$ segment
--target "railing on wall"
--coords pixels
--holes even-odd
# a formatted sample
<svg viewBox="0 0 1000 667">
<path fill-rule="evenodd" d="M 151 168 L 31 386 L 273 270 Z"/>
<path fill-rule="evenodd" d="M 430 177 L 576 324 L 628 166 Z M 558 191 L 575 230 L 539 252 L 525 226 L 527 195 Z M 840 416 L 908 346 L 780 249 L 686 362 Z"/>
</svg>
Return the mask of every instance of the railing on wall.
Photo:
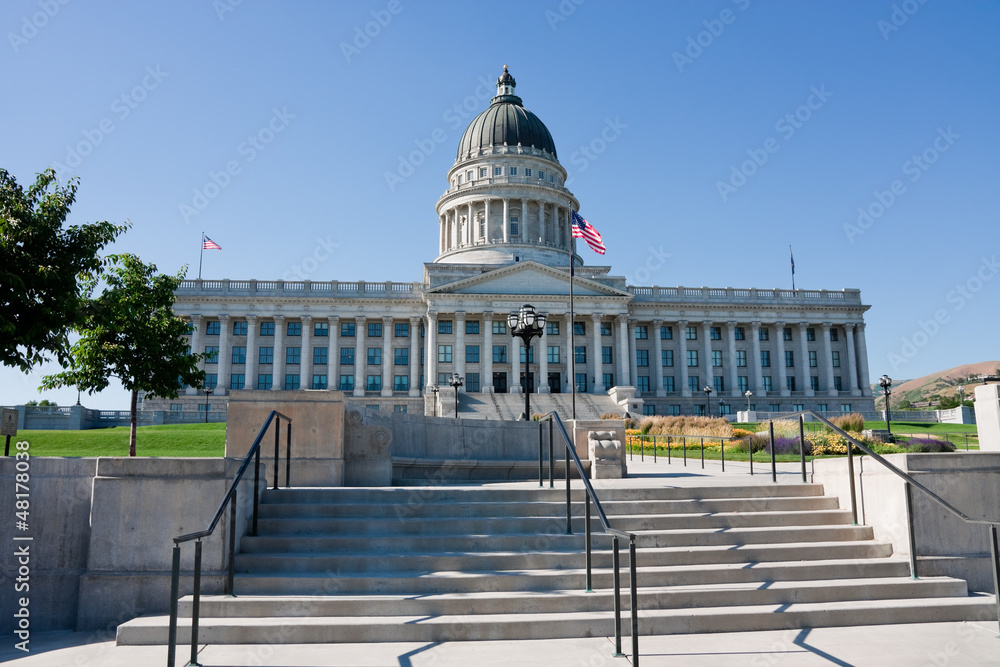
<svg viewBox="0 0 1000 667">
<path fill-rule="evenodd" d="M 226 594 L 233 595 L 234 579 L 238 488 L 252 461 L 254 467 L 250 535 L 257 535 L 259 497 L 261 488 L 260 453 L 264 436 L 273 421 L 274 425 L 274 472 L 273 489 L 278 490 L 280 463 L 280 428 L 282 418 L 287 421 L 285 472 L 285 488 L 290 488 L 291 446 L 291 419 L 273 409 L 269 414 L 241 465 L 208 528 L 202 531 L 174 537 L 172 560 L 167 666 L 174 667 L 176 655 L 181 544 L 195 540 L 193 598 L 191 625 L 191 655 L 189 664 L 197 666 L 198 628 L 200 609 L 202 540 L 211 536 L 228 507 L 229 511 L 228 544 L 224 549 L 227 565 Z M 264 487 L 267 484 L 265 470 Z"/>
</svg>

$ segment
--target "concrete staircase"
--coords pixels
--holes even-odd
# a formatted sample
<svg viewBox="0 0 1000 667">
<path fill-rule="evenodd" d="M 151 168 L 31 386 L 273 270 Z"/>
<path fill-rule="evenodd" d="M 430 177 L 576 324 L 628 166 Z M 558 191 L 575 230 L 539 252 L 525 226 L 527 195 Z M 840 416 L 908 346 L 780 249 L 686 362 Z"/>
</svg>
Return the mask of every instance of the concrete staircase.
<svg viewBox="0 0 1000 667">
<path fill-rule="evenodd" d="M 594 532 L 594 593 L 584 593 L 583 518 L 573 518 L 573 535 L 565 534 L 565 490 L 541 488 L 529 483 L 457 487 L 296 489 L 265 492 L 260 509 L 259 537 L 244 537 L 236 561 L 236 597 L 206 596 L 202 599 L 200 641 L 207 644 L 310 643 L 558 638 L 614 635 L 610 538 Z M 851 525 L 851 518 L 817 484 L 687 488 L 605 488 L 598 490 L 613 526 L 638 533 L 639 630 L 642 635 L 981 619 L 995 618 L 994 596 L 969 595 L 964 581 L 938 576 L 911 581 L 906 561 L 892 556 L 890 544 L 874 541 L 869 527 Z M 119 645 L 164 644 L 168 635 L 166 616 L 136 618 L 118 628 Z M 190 598 L 182 600 L 179 642 L 189 642 Z M 627 545 L 623 545 L 623 607 L 628 610 Z M 583 498 L 578 482 L 573 497 Z"/>
<path fill-rule="evenodd" d="M 463 419 L 502 420 L 516 421 L 524 410 L 524 394 L 487 394 L 474 392 L 460 394 L 458 416 Z M 621 408 L 606 394 L 577 394 L 576 408 L 578 419 L 591 420 L 600 419 L 602 414 L 612 413 L 621 414 Z M 564 419 L 569 419 L 572 413 L 571 406 L 572 396 L 568 393 L 560 394 L 532 394 L 530 401 L 532 413 L 545 413 L 556 410 Z M 454 393 L 440 398 L 441 403 L 439 415 L 447 417 L 454 417 Z"/>
</svg>

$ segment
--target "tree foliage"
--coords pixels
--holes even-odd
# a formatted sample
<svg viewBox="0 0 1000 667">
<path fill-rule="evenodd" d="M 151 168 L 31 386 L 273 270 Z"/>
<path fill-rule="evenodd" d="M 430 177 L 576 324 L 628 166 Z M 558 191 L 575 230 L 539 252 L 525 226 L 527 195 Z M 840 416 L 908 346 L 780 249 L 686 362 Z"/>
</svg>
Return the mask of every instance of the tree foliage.
<svg viewBox="0 0 1000 667">
<path fill-rule="evenodd" d="M 6 170 L 0 169 L 0 363 L 27 371 L 53 354 L 63 365 L 68 361 L 68 331 L 83 322 L 83 276 L 99 274 L 105 261 L 97 254 L 129 226 L 105 222 L 63 227 L 76 196 L 78 181 L 74 178 L 65 187 L 58 184 L 54 170 L 48 169 L 38 175 L 35 183 L 25 191 Z"/>
<path fill-rule="evenodd" d="M 166 398 L 175 398 L 183 384 L 199 387 L 204 383 L 205 373 L 197 368 L 197 362 L 205 356 L 189 352 L 187 340 L 188 323 L 173 313 L 174 293 L 184 275 L 183 271 L 175 276 L 158 274 L 155 265 L 144 263 L 135 255 L 125 254 L 114 257 L 114 263 L 104 274 L 105 287 L 99 296 L 88 299 L 86 319 L 80 331 L 81 337 L 71 348 L 71 369 L 44 378 L 42 387 L 74 386 L 89 393 L 105 389 L 112 378 L 117 378 L 131 394 L 131 418 L 130 457 L 135 455 L 137 397 L 139 392 Z M 97 286 L 97 278 L 87 278 L 85 290 L 89 298 Z"/>
</svg>

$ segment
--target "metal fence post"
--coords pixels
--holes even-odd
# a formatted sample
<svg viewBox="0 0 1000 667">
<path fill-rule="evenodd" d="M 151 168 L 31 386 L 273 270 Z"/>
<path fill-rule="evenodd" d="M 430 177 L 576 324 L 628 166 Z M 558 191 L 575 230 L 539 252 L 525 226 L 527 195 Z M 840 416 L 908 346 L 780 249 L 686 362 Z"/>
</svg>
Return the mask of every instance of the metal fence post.
<svg viewBox="0 0 1000 667">
<path fill-rule="evenodd" d="M 200 608 L 201 571 L 202 555 L 202 542 L 200 538 L 195 542 L 194 565 L 193 598 L 191 624 L 191 644 L 190 665 L 197 665 L 198 643 Z"/>
<path fill-rule="evenodd" d="M 776 474 L 776 451 L 774 435 L 774 427 L 773 420 L 769 422 L 769 430 L 770 452 L 772 475 L 772 482 L 776 483 L 777 479 Z"/>
<path fill-rule="evenodd" d="M 274 447 L 274 474 L 273 489 L 277 491 L 279 484 L 279 469 L 280 455 L 279 451 L 280 431 L 280 417 L 276 417 L 275 422 Z"/>
<path fill-rule="evenodd" d="M 170 593 L 170 616 L 168 634 L 168 667 L 175 667 L 176 647 L 178 615 L 179 579 L 180 557 L 180 546 L 175 543 L 172 554 L 172 563 Z"/>
<path fill-rule="evenodd" d="M 614 599 L 615 629 L 615 652 L 612 657 L 625 657 L 622 652 L 621 631 L 621 597 L 620 574 L 619 537 L 615 534 L 613 537 L 613 569 L 614 573 L 613 577 L 615 590 Z"/>
<path fill-rule="evenodd" d="M 806 461 L 806 455 L 805 451 L 806 445 L 806 441 L 804 435 L 804 415 L 799 415 L 800 456 L 802 481 L 805 484 L 807 480 Z"/>
<path fill-rule="evenodd" d="M 916 549 L 912 494 L 911 486 L 909 482 L 904 482 L 904 489 L 909 543 L 911 578 L 918 579 L 917 558 Z"/>
</svg>

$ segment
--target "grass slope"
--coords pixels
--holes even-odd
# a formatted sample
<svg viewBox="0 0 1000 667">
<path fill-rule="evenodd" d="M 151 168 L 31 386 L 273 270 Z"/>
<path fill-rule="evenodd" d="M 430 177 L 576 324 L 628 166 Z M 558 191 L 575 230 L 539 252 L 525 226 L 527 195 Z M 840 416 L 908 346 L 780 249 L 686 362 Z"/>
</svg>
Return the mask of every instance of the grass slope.
<svg viewBox="0 0 1000 667">
<path fill-rule="evenodd" d="M 129 448 L 129 427 L 115 427 L 104 429 L 94 429 L 78 431 L 52 430 L 22 430 L 11 442 L 12 451 L 15 441 L 29 441 L 31 456 L 93 457 L 100 456 L 127 456 Z M 226 424 L 181 424 L 177 425 L 145 426 L 137 428 L 137 443 L 136 448 L 138 456 L 176 457 L 221 457 L 224 453 Z"/>
</svg>

